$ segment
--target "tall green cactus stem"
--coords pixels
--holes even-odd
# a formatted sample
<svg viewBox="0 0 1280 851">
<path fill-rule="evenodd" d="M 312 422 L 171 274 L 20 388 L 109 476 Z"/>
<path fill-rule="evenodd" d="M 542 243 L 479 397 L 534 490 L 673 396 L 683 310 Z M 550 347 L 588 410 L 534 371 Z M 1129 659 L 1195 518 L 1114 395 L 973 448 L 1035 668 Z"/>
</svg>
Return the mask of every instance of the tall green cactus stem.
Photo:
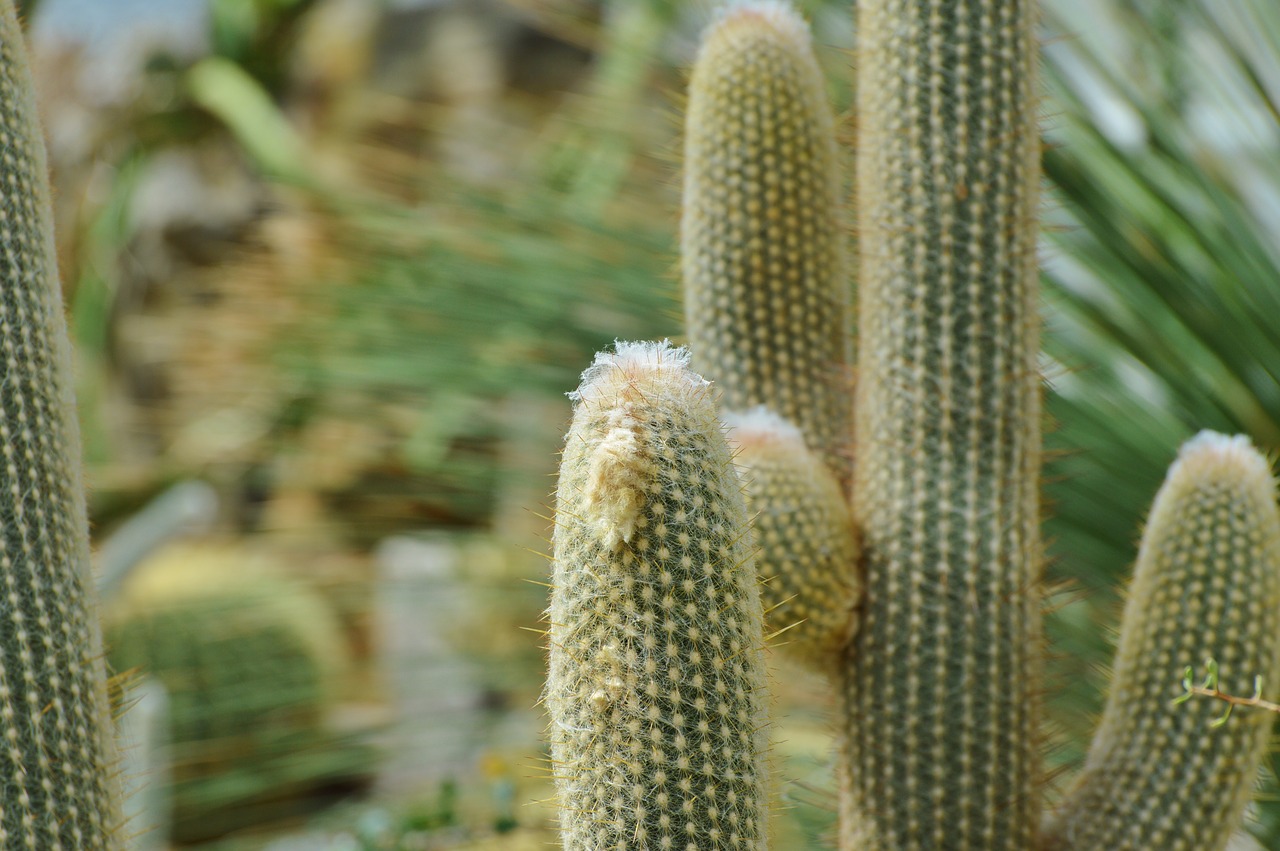
<svg viewBox="0 0 1280 851">
<path fill-rule="evenodd" d="M 769 628 L 780 633 L 773 646 L 817 669 L 829 673 L 856 626 L 856 608 L 860 602 L 861 583 L 852 567 L 857 561 L 857 542 L 847 502 L 836 478 L 806 446 L 800 431 L 777 415 L 762 408 L 743 415 L 724 415 L 752 515 L 752 539 L 757 551 L 757 570 L 762 580 L 761 593 Z"/>
<path fill-rule="evenodd" d="M 0 355 L 0 453 L 0 581 L 4 586 L 0 634 L 0 847 L 43 851 L 110 848 L 117 818 L 109 771 L 111 723 L 106 700 L 99 628 L 94 609 L 69 348 L 56 273 L 46 159 L 37 121 L 32 83 L 22 35 L 11 0 L 0 3 Z"/>
<path fill-rule="evenodd" d="M 687 368 L 687 354 L 664 345 L 620 344 L 616 354 L 599 356 L 583 378 L 564 452 L 557 495 L 547 703 L 564 844 L 566 851 L 668 849 L 703 851 L 763 848 L 766 825 L 765 705 L 760 598 L 748 540 L 746 509 L 709 385 Z"/>
<path fill-rule="evenodd" d="M 1225 707 L 1207 698 L 1176 703 L 1184 668 L 1217 660 L 1222 691 L 1251 695 L 1257 675 L 1274 690 L 1280 676 L 1280 518 L 1268 464 L 1243 437 L 1230 438 L 1207 432 L 1186 443 L 1156 498 L 1143 539 L 1123 620 L 1110 697 L 1085 767 L 1061 809 L 1047 821 L 1048 848 L 1075 851 L 1104 848 L 1125 851 L 1158 848 L 1173 851 L 1222 851 L 1240 819 L 1267 748 L 1272 716 L 1259 710 L 1236 709 L 1220 727 L 1211 725 Z"/>
<path fill-rule="evenodd" d="M 684 200 L 681 227 L 681 260 L 688 334 L 697 369 L 720 386 L 724 407 L 741 412 L 762 404 L 797 425 L 843 485 L 849 483 L 851 420 L 848 385 L 851 350 L 848 279 L 839 204 L 842 179 L 836 164 L 833 119 L 805 23 L 786 3 L 758 2 L 730 7 L 706 33 L 691 76 L 685 130 Z"/>
<path fill-rule="evenodd" d="M 897 851 L 916 849 L 1023 851 L 1034 848 L 1039 816 L 1038 689 L 1040 666 L 1038 491 L 1040 452 L 1036 247 L 1039 178 L 1033 0 L 867 0 L 858 4 L 858 98 L 859 356 L 855 435 L 858 458 L 853 503 L 862 538 L 868 593 L 863 621 L 843 675 L 847 776 L 843 782 L 844 846 Z"/>
</svg>

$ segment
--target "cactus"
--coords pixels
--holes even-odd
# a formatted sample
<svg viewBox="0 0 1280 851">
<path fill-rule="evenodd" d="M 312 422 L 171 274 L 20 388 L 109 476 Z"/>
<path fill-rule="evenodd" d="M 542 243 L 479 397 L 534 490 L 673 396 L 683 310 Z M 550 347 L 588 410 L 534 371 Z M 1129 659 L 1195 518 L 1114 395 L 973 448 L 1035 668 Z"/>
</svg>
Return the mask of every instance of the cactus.
<svg viewBox="0 0 1280 851">
<path fill-rule="evenodd" d="M 602 355 L 584 375 L 562 462 L 554 536 L 554 588 L 549 613 L 550 667 L 545 695 L 566 850 L 679 848 L 694 851 L 762 848 L 766 827 L 765 703 L 760 599 L 748 542 L 746 509 L 708 385 L 688 368 L 685 353 L 667 346 L 621 346 L 615 355 Z"/>
<path fill-rule="evenodd" d="M 170 547 L 129 577 L 107 612 L 109 658 L 116 670 L 141 672 L 161 683 L 168 695 L 174 840 L 194 842 L 286 813 L 307 791 L 327 783 L 344 782 L 367 771 L 370 753 L 336 739 L 326 727 L 345 664 L 345 650 L 339 627 L 325 604 L 297 584 L 270 576 L 272 566 L 238 548 L 193 544 Z"/>
<path fill-rule="evenodd" d="M 784 2 L 734 3 L 708 30 L 690 79 L 681 250 L 692 357 L 706 377 L 719 386 L 754 520 L 729 536 L 752 536 L 774 631 L 797 636 L 780 649 L 826 670 L 838 697 L 841 851 L 1092 851 L 1099 848 L 1223 849 L 1237 826 L 1267 745 L 1266 715 L 1246 700 L 1221 724 L 1214 701 L 1180 698 L 1183 670 L 1214 658 L 1224 689 L 1247 692 L 1280 676 L 1280 622 L 1268 615 L 1280 601 L 1280 515 L 1266 461 L 1242 438 L 1200 437 L 1185 446 L 1152 510 L 1124 622 L 1111 699 L 1085 769 L 1059 808 L 1045 815 L 1041 720 L 1040 386 L 1036 251 L 1039 166 L 1033 0 L 864 0 L 859 4 L 857 185 L 859 325 L 856 407 L 845 384 L 848 282 L 843 278 L 831 126 L 802 21 Z M 642 807 L 670 780 L 665 769 L 586 707 L 639 705 L 639 678 L 621 674 L 614 643 L 642 634 L 645 586 L 619 566 L 620 518 L 644 518 L 637 435 L 626 405 L 659 398 L 667 422 L 703 417 L 707 394 L 676 396 L 625 378 L 581 401 L 563 458 L 557 515 L 551 675 L 553 750 L 564 790 L 595 765 L 625 763 L 630 774 L 599 778 L 593 794 L 564 794 L 563 820 L 602 832 L 566 831 L 568 849 L 634 847 L 600 825 L 619 825 L 620 799 Z M 688 607 L 682 627 L 719 629 L 719 610 Z M 658 707 L 649 730 L 667 731 L 676 706 Z M 687 463 L 706 457 L 713 434 L 705 432 Z M 723 779 L 727 766 L 707 761 L 702 770 Z M 571 691 L 557 684 L 567 669 L 577 678 Z"/>
<path fill-rule="evenodd" d="M 5 460 L 0 483 L 0 573 L 5 589 L 0 635 L 0 758 L 0 846 L 17 849 L 102 849 L 119 847 L 120 835 L 111 723 L 88 555 L 88 533 L 80 468 L 80 445 L 72 394 L 70 353 L 57 278 L 45 150 L 37 124 L 33 87 L 22 32 L 11 0 L 0 3 L 0 248 L 3 290 L 0 294 L 0 347 L 4 358 L 0 383 L 0 444 Z"/>
<path fill-rule="evenodd" d="M 686 120 L 684 194 L 681 222 L 681 267 L 685 288 L 685 313 L 695 367 L 721 387 L 726 420 L 740 426 L 736 443 L 747 486 L 749 510 L 759 518 L 754 535 L 770 631 L 789 630 L 784 642 L 799 660 L 818 665 L 847 640 L 860 583 L 852 567 L 857 546 L 844 494 L 851 480 L 849 373 L 851 350 L 847 256 L 839 194 L 844 178 L 837 164 L 834 123 L 806 24 L 784 3 L 754 3 L 737 7 L 707 32 L 692 73 Z M 766 428 L 740 422 L 739 415 L 761 410 L 751 421 Z M 825 465 L 828 474 L 812 464 L 805 447 Z M 787 432 L 802 434 L 804 444 L 795 447 Z"/>
<path fill-rule="evenodd" d="M 849 302 L 839 203 L 842 176 L 837 167 L 834 124 L 820 71 L 810 49 L 807 26 L 783 3 L 758 3 L 741 6 L 708 31 L 692 73 L 686 121 L 684 195 L 681 222 L 681 270 L 685 284 L 687 329 L 696 369 L 718 382 L 726 410 L 744 412 L 762 405 L 795 425 L 843 484 L 848 483 L 851 405 L 848 398 L 848 364 L 851 358 Z"/>
<path fill-rule="evenodd" d="M 784 649 L 791 657 L 821 671 L 829 668 L 856 628 L 861 585 L 858 573 L 850 568 L 856 561 L 858 542 L 838 479 L 807 446 L 797 428 L 778 415 L 762 408 L 743 414 L 723 414 L 744 484 L 749 509 L 754 509 L 751 526 L 761 584 L 762 605 L 776 635 L 771 645 Z"/>
<path fill-rule="evenodd" d="M 858 97 L 859 340 L 855 435 L 858 457 L 853 499 L 869 589 L 862 627 L 839 677 L 846 705 L 847 807 L 877 848 L 954 848 L 1019 851 L 1032 847 L 1039 807 L 1038 696 L 1040 674 L 1038 488 L 1040 452 L 1036 245 L 1039 140 L 1036 120 L 1034 7 L 1031 0 L 953 3 L 943 11 L 913 0 L 870 0 L 859 4 Z"/>
<path fill-rule="evenodd" d="M 1168 849 L 1174 851 L 1219 847 L 1226 837 L 1223 826 L 1237 823 L 1248 801 L 1262 755 L 1266 753 L 1272 717 L 1262 711 L 1235 711 L 1216 724 L 1223 708 L 1208 701 L 1175 702 L 1181 693 L 1179 672 L 1213 659 L 1221 691 L 1248 694 L 1258 678 L 1271 685 L 1280 682 L 1280 635 L 1273 616 L 1280 604 L 1280 516 L 1267 462 L 1245 440 L 1205 432 L 1185 444 L 1155 500 L 1143 539 L 1124 617 L 1110 697 L 1083 773 L 1047 826 L 1048 848 Z"/>
</svg>

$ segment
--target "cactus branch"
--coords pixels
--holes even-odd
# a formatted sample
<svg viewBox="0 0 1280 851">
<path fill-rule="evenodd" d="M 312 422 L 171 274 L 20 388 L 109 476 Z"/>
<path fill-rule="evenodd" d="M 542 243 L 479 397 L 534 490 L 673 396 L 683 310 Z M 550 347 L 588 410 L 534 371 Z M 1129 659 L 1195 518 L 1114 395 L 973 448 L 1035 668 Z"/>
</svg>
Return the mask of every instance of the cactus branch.
<svg viewBox="0 0 1280 851">
<path fill-rule="evenodd" d="M 1246 440 L 1206 432 L 1185 444 L 1156 498 L 1143 538 L 1124 616 L 1111 693 L 1084 770 L 1045 827 L 1050 850 L 1169 848 L 1173 851 L 1216 851 L 1225 847 L 1251 795 L 1261 759 L 1266 752 L 1271 719 L 1258 695 L 1253 699 L 1231 697 L 1280 678 L 1280 624 L 1273 615 L 1280 603 L 1280 515 L 1268 463 Z M 1191 687 L 1187 665 L 1212 658 L 1204 686 Z M 1229 713 L 1221 713 L 1214 701 L 1188 701 L 1197 692 L 1227 701 Z"/>
<path fill-rule="evenodd" d="M 858 4 L 858 133 L 859 329 L 854 514 L 861 531 L 867 587 L 865 614 L 844 675 L 846 767 L 843 846 L 901 851 L 942 848 L 981 851 L 1023 851 L 1034 846 L 1039 807 L 1040 544 L 1039 535 L 1040 397 L 1036 249 L 1039 176 L 1036 77 L 1035 3 L 1030 0 L 867 0 Z"/>
<path fill-rule="evenodd" d="M 850 479 L 850 413 L 848 376 L 851 353 L 848 271 L 839 203 L 842 176 L 836 164 L 834 123 L 805 22 L 787 3 L 750 2 L 730 6 L 706 32 L 690 80 L 685 129 L 684 197 L 681 224 L 681 263 L 688 334 L 696 368 L 720 387 L 725 408 L 739 413 L 763 405 L 794 424 L 844 487 Z"/>
<path fill-rule="evenodd" d="M 783 639 L 770 645 L 820 671 L 829 671 L 855 631 L 862 587 L 855 567 L 858 544 L 847 502 L 834 475 L 806 445 L 798 429 L 763 408 L 742 415 L 726 414 L 724 418 L 744 484 L 748 506 L 752 513 L 752 539 L 755 546 L 767 623 Z"/>
<path fill-rule="evenodd" d="M 30 849 L 103 849 L 115 847 L 118 813 L 112 781 L 112 727 L 106 699 L 104 666 L 89 563 L 88 532 L 80 467 L 80 444 L 71 385 L 71 358 L 56 271 L 46 157 L 36 118 L 34 93 L 22 32 L 11 0 L 0 3 L 0 247 L 0 533 L 0 614 L 0 846 Z"/>
<path fill-rule="evenodd" d="M 580 386 L 560 471 L 554 538 L 554 585 L 549 612 L 550 665 L 545 697 L 551 721 L 551 746 L 561 804 L 561 830 L 566 850 L 677 848 L 692 851 L 762 850 L 766 827 L 766 730 L 761 603 L 748 536 L 746 509 L 709 384 L 687 368 L 687 354 L 665 345 L 620 344 L 616 353 L 600 355 Z"/>
</svg>

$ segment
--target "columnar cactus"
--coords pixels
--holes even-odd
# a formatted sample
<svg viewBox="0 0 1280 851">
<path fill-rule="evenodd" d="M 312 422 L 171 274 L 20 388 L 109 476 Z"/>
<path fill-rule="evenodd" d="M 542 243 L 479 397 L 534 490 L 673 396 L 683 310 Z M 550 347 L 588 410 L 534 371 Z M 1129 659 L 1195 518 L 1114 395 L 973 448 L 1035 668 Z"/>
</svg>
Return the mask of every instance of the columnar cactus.
<svg viewBox="0 0 1280 851">
<path fill-rule="evenodd" d="M 80 469 L 79 439 L 72 396 L 70 354 L 55 265 L 47 168 L 23 37 L 11 0 L 0 3 L 0 310 L 0 447 L 4 460 L 0 473 L 0 578 L 4 588 L 0 622 L 0 847 L 18 849 L 102 849 L 116 847 L 117 810 L 112 785 L 111 731 L 98 622 L 93 605 L 94 589 L 89 567 L 87 526 Z"/>
<path fill-rule="evenodd" d="M 666 346 L 622 345 L 615 355 L 602 355 L 584 375 L 564 453 L 557 496 L 553 595 L 549 612 L 551 657 L 546 693 L 555 773 L 562 806 L 561 827 L 566 849 L 683 849 L 687 851 L 762 849 L 766 826 L 766 729 L 761 605 L 749 542 L 746 510 L 709 384 L 687 368 L 687 353 Z"/>
<path fill-rule="evenodd" d="M 773 632 L 796 637 L 779 648 L 827 671 L 839 697 L 841 851 L 1095 851 L 1102 848 L 1224 849 L 1240 818 L 1266 745 L 1266 715 L 1245 705 L 1214 727 L 1223 707 L 1201 698 L 1179 701 L 1184 668 L 1215 660 L 1223 688 L 1248 694 L 1280 673 L 1280 517 L 1267 463 L 1243 438 L 1202 437 L 1186 445 L 1153 509 L 1124 621 L 1113 694 L 1087 765 L 1059 811 L 1043 814 L 1039 502 L 1040 432 L 1036 248 L 1039 171 L 1034 0 L 863 0 L 858 5 L 858 152 L 859 327 L 856 407 L 846 386 L 849 282 L 844 278 L 831 127 L 803 23 L 784 2 L 733 3 L 708 30 L 690 81 L 681 262 L 694 363 L 724 391 L 722 401 L 753 521 L 728 538 L 752 538 Z M 634 446 L 641 445 L 627 405 L 663 405 L 664 423 L 705 418 L 707 393 L 680 397 L 627 377 L 583 397 L 566 447 L 559 491 L 549 701 L 569 849 L 636 847 L 620 816 L 669 793 L 667 762 L 641 758 L 645 749 L 592 712 L 656 704 L 611 647 L 647 634 L 653 592 L 615 555 L 646 511 Z M 718 635 L 723 617 L 689 601 L 677 628 Z M 710 456 L 716 436 L 704 428 L 696 444 L 664 457 L 675 468 Z M 672 702 L 650 711 L 649 735 L 671 736 Z M 730 764 L 707 760 L 698 783 L 739 776 Z M 644 847 L 707 848 L 693 835 Z M 712 802 L 686 795 L 684 804 L 698 813 Z M 680 690 L 685 707 L 706 698 Z M 590 796 L 573 785 L 590 775 Z M 582 680 L 565 690 L 564 670 Z"/>
<path fill-rule="evenodd" d="M 855 434 L 858 457 L 853 498 L 868 586 L 863 624 L 839 676 L 846 704 L 847 805 L 858 833 L 873 836 L 873 847 L 898 850 L 932 848 L 1020 851 L 1032 847 L 1039 807 L 1038 712 L 1040 638 L 1038 477 L 1040 457 L 1036 236 L 1039 173 L 1033 0 L 962 0 L 940 6 L 915 0 L 866 0 L 859 4 L 858 95 L 859 361 Z"/>
<path fill-rule="evenodd" d="M 796 425 L 842 483 L 848 483 L 850 464 L 849 363 L 851 359 L 849 296 L 839 193 L 843 177 L 837 165 L 833 119 L 806 25 L 785 3 L 753 3 L 738 7 L 707 32 L 691 77 L 686 121 L 684 195 L 681 223 L 681 269 L 686 288 L 686 320 L 696 370 L 715 377 L 727 409 L 742 412 L 764 405 Z"/>
<path fill-rule="evenodd" d="M 1280 517 L 1267 461 L 1241 437 L 1229 438 L 1207 432 L 1186 443 L 1156 498 L 1142 542 L 1123 622 L 1110 697 L 1083 773 L 1047 825 L 1048 848 L 1071 849 L 1108 848 L 1117 851 L 1158 848 L 1176 851 L 1220 847 L 1250 798 L 1261 757 L 1266 751 L 1273 717 L 1262 712 L 1224 712 L 1224 706 L 1205 700 L 1179 701 L 1181 671 L 1212 661 L 1219 673 L 1218 689 L 1246 696 L 1254 692 L 1256 678 L 1271 686 L 1280 683 L 1280 635 L 1274 614 L 1280 609 Z"/>
<path fill-rule="evenodd" d="M 789 629 L 786 640 L 799 658 L 815 662 L 835 652 L 848 640 L 860 582 L 852 568 L 857 547 L 845 495 L 852 476 L 850 378 L 851 345 L 847 254 L 839 195 L 844 179 L 837 162 L 833 117 L 805 22 L 785 3 L 753 3 L 736 7 L 708 31 L 691 75 L 685 141 L 684 199 L 681 222 L 681 259 L 687 324 L 695 365 L 722 389 L 726 418 L 738 424 L 736 443 L 753 514 L 765 602 L 772 630 Z"/>
</svg>

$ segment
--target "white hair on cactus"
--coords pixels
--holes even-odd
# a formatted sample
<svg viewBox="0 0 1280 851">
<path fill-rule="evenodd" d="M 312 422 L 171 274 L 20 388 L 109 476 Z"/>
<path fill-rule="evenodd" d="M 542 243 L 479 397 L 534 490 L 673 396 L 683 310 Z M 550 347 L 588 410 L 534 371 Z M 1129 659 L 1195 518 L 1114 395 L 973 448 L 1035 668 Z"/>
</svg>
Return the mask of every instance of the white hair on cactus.
<svg viewBox="0 0 1280 851">
<path fill-rule="evenodd" d="M 610 412 L 611 428 L 591 454 L 584 501 L 587 517 L 601 532 L 605 546 L 611 549 L 623 542 L 630 542 L 645 505 L 647 487 L 656 473 L 656 466 L 645 447 L 642 427 L 624 407 Z"/>
<path fill-rule="evenodd" d="M 1177 459 L 1168 471 L 1168 478 L 1172 479 L 1187 468 L 1198 470 L 1210 466 L 1238 471 L 1238 473 L 1270 480 L 1270 468 L 1267 459 L 1255 449 L 1248 437 L 1244 435 L 1229 436 L 1209 430 L 1203 430 L 1180 446 Z"/>
<path fill-rule="evenodd" d="M 804 437 L 799 428 L 781 415 L 762 405 L 752 408 L 745 412 L 725 411 L 721 413 L 721 421 L 728 430 L 728 438 L 739 444 L 768 442 L 783 445 L 804 445 Z"/>
<path fill-rule="evenodd" d="M 798 46 L 806 51 L 811 48 L 812 38 L 810 29 L 802 16 L 794 7 L 792 3 L 785 0 L 733 0 L 720 8 L 708 29 L 730 25 L 736 21 L 743 21 L 752 19 L 761 20 L 782 36 L 793 41 Z"/>
<path fill-rule="evenodd" d="M 593 403 L 616 395 L 619 391 L 631 386 L 639 376 L 670 379 L 661 383 L 676 392 L 694 391 L 705 392 L 711 383 L 689 369 L 690 355 L 688 349 L 672 345 L 668 339 L 660 342 L 616 342 L 614 352 L 598 352 L 593 362 L 582 374 L 579 388 L 568 394 L 575 403 Z"/>
<path fill-rule="evenodd" d="M 591 453 L 583 503 L 587 518 L 599 529 L 606 547 L 613 548 L 632 539 L 647 501 L 648 487 L 657 473 L 650 433 L 654 408 L 672 407 L 685 410 L 704 410 L 708 419 L 714 419 L 714 405 L 709 382 L 689 369 L 690 352 L 666 342 L 617 342 L 614 351 L 599 353 L 584 374 L 579 389 L 570 395 L 580 409 L 589 406 L 604 417 L 605 432 Z"/>
</svg>

